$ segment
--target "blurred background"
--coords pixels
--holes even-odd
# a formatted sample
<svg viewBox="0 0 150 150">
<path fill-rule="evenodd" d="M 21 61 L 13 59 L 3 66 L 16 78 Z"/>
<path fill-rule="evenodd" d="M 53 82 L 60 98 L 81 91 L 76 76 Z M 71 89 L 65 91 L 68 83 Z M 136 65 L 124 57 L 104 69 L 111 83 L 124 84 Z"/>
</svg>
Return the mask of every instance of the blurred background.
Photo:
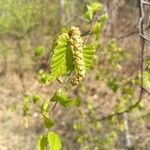
<svg viewBox="0 0 150 150">
<path fill-rule="evenodd" d="M 59 83 L 53 83 L 49 85 L 42 85 L 37 80 L 37 74 L 42 71 L 49 72 L 49 58 L 52 47 L 52 42 L 59 32 L 62 26 L 66 26 L 68 28 L 72 25 L 80 26 L 82 32 L 86 32 L 89 28 L 88 24 L 75 16 L 78 16 L 84 20 L 84 14 L 88 3 L 94 1 L 86 0 L 0 0 L 0 150 L 32 150 L 36 149 L 37 139 L 40 134 L 44 131 L 43 121 L 40 115 L 40 108 L 34 104 L 30 104 L 30 112 L 27 119 L 24 114 L 24 99 L 29 95 L 38 95 L 44 99 L 49 99 L 54 92 L 59 87 Z M 98 119 L 102 114 L 104 116 L 113 112 L 116 101 L 117 94 L 114 94 L 110 88 L 106 85 L 104 79 L 98 82 L 95 78 L 97 75 L 97 71 L 89 73 L 85 81 L 86 84 L 79 89 L 74 89 L 74 95 L 79 94 L 82 99 L 80 108 L 65 109 L 58 106 L 55 110 L 55 116 L 57 124 L 54 128 L 59 134 L 62 139 L 64 150 L 89 150 L 92 148 L 95 150 L 121 150 L 128 149 L 126 138 L 127 132 L 130 136 L 131 148 L 137 150 L 150 150 L 150 99 L 146 93 L 144 96 L 142 106 L 132 113 L 124 115 L 118 119 L 113 118 L 101 121 Z M 108 44 L 110 39 L 115 38 L 121 48 L 130 54 L 131 58 L 123 62 L 123 70 L 117 76 L 126 76 L 126 78 L 133 76 L 139 71 L 140 57 L 140 42 L 138 32 L 139 10 L 137 0 L 99 0 L 104 6 L 104 11 L 108 13 L 109 18 L 102 34 L 102 42 L 104 46 Z M 145 27 L 149 24 L 150 9 L 146 6 L 145 11 Z M 149 45 L 146 43 L 146 53 L 149 54 Z M 149 30 L 147 30 L 147 35 L 150 34 Z"/>
</svg>

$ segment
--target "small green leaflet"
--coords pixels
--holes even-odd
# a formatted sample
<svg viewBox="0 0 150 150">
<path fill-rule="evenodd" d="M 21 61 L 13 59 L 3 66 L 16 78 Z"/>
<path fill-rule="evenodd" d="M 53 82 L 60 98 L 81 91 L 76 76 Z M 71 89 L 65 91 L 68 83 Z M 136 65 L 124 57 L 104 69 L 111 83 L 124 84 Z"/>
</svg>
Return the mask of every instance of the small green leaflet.
<svg viewBox="0 0 150 150">
<path fill-rule="evenodd" d="M 32 95 L 32 100 L 35 105 L 40 99 L 40 96 L 38 95 L 34 95 L 33 97 Z"/>
<path fill-rule="evenodd" d="M 62 91 L 63 90 L 58 90 L 51 99 L 52 102 L 58 101 L 63 107 L 69 108 L 73 106 L 79 106 L 80 102 L 81 101 L 77 98 L 72 99 L 70 98 L 69 97 L 66 92 Z"/>
<path fill-rule="evenodd" d="M 44 122 L 46 128 L 50 128 L 54 125 L 54 121 L 51 119 L 50 118 L 48 113 L 49 107 L 49 102 L 48 101 L 44 101 L 44 103 L 42 105 L 41 111 L 43 116 Z"/>
<path fill-rule="evenodd" d="M 87 12 L 85 13 L 85 17 L 90 20 L 92 20 L 94 14 L 102 10 L 103 6 L 102 4 L 97 2 L 92 2 L 94 3 L 89 3 L 91 4 L 87 5 Z"/>
<path fill-rule="evenodd" d="M 45 127 L 50 129 L 55 123 L 54 122 L 52 119 L 50 119 L 49 115 L 47 113 L 43 113 L 45 114 L 41 114 L 43 115 Z"/>
<path fill-rule="evenodd" d="M 100 32 L 101 33 L 103 28 L 103 24 L 100 22 L 96 22 L 93 26 L 93 28 L 92 29 L 94 34 L 97 40 L 100 36 Z"/>
<path fill-rule="evenodd" d="M 44 51 L 44 47 L 42 46 L 40 46 L 36 48 L 34 54 L 35 56 L 39 57 L 43 55 Z"/>
<path fill-rule="evenodd" d="M 49 101 L 45 100 L 43 103 L 41 108 L 42 114 L 48 111 L 49 107 Z"/>
<path fill-rule="evenodd" d="M 117 78 L 116 77 L 112 75 L 108 81 L 107 82 L 108 87 L 112 89 L 111 90 L 114 92 L 118 92 L 117 91 L 119 87 L 119 85 L 117 83 Z"/>
<path fill-rule="evenodd" d="M 48 136 L 47 136 L 50 149 L 51 150 L 62 150 L 62 146 L 61 141 L 58 135 L 54 132 L 52 132 L 48 133 Z"/>
<path fill-rule="evenodd" d="M 104 27 L 105 24 L 108 18 L 108 15 L 106 14 L 101 15 L 98 20 L 98 21 L 95 22 L 92 27 L 92 31 L 95 36 L 95 38 L 97 41 L 100 37 L 100 33 L 103 31 Z"/>
<path fill-rule="evenodd" d="M 83 48 L 83 53 L 85 64 L 86 71 L 88 71 L 92 65 L 93 61 L 93 57 L 95 53 L 95 49 L 94 45 L 90 44 L 88 45 L 87 46 Z"/>
<path fill-rule="evenodd" d="M 148 71 L 144 71 L 143 76 L 143 82 L 145 83 L 143 83 L 145 88 L 150 88 L 150 72 Z"/>
<path fill-rule="evenodd" d="M 48 143 L 47 139 L 47 135 L 41 135 L 38 141 L 37 148 L 39 150 L 46 150 L 47 145 Z"/>
</svg>

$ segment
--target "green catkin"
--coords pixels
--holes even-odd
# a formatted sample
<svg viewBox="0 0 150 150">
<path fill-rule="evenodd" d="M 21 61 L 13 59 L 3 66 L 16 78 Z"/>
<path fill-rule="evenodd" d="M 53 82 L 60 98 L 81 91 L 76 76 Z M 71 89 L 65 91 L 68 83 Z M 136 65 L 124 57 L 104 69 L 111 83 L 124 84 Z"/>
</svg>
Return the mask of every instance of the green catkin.
<svg viewBox="0 0 150 150">
<path fill-rule="evenodd" d="M 73 78 L 71 82 L 73 84 L 71 85 L 76 85 L 82 81 L 85 76 L 85 67 L 83 53 L 83 42 L 80 31 L 78 27 L 73 26 L 73 28 L 72 26 L 68 33 L 69 37 L 69 41 L 70 45 L 73 55 L 75 70 L 75 74 L 76 74 L 74 78 Z"/>
</svg>

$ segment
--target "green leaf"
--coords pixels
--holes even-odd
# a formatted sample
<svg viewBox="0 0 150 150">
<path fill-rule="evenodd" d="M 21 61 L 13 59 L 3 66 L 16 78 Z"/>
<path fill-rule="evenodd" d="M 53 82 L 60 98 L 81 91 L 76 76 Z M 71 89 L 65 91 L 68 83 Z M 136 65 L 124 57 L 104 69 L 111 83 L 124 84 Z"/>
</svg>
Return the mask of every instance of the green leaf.
<svg viewBox="0 0 150 150">
<path fill-rule="evenodd" d="M 45 128 L 50 128 L 55 124 L 53 120 L 51 119 L 50 118 L 48 113 L 49 107 L 49 101 L 44 101 L 44 103 L 42 105 L 41 110 L 43 117 L 45 126 L 47 127 Z"/>
<path fill-rule="evenodd" d="M 44 47 L 40 46 L 36 48 L 34 54 L 36 56 L 42 56 L 44 52 Z"/>
<path fill-rule="evenodd" d="M 26 102 L 23 106 L 23 114 L 26 116 L 29 112 L 29 104 L 27 103 Z"/>
<path fill-rule="evenodd" d="M 48 143 L 47 139 L 47 135 L 41 135 L 38 141 L 38 146 L 37 144 L 38 148 L 36 149 L 41 150 L 46 150 L 47 145 Z"/>
<path fill-rule="evenodd" d="M 68 30 L 66 26 L 64 26 L 61 28 L 61 32 L 64 33 L 68 33 Z"/>
<path fill-rule="evenodd" d="M 148 71 L 144 71 L 143 76 L 144 87 L 146 88 L 150 88 L 150 72 Z"/>
<path fill-rule="evenodd" d="M 50 132 L 49 134 L 48 132 L 48 141 L 50 149 L 51 150 L 61 150 L 62 148 L 61 140 L 60 139 L 58 135 L 54 132 Z"/>
<path fill-rule="evenodd" d="M 45 100 L 42 105 L 41 109 L 42 113 L 44 113 L 48 111 L 49 107 L 49 101 Z"/>
<path fill-rule="evenodd" d="M 52 102 L 56 101 L 60 103 L 63 107 L 69 108 L 73 106 L 79 106 L 80 102 L 79 98 L 76 98 L 72 99 L 67 95 L 68 94 L 61 90 L 58 90 L 51 99 Z"/>
<path fill-rule="evenodd" d="M 28 114 L 30 109 L 30 105 L 31 97 L 29 95 L 25 95 L 24 98 L 23 111 L 24 115 L 27 115 Z"/>
<path fill-rule="evenodd" d="M 117 91 L 119 87 L 119 85 L 118 85 L 116 80 L 117 80 L 115 76 L 112 76 L 107 82 L 107 84 L 111 89 L 113 92 L 117 92 Z"/>
<path fill-rule="evenodd" d="M 98 39 L 100 35 L 100 34 L 102 31 L 102 23 L 100 22 L 96 22 L 93 27 L 93 29 L 92 29 L 94 34 L 95 34 L 96 39 Z"/>
<path fill-rule="evenodd" d="M 44 72 L 44 70 L 39 70 L 38 74 L 37 75 L 37 79 L 39 82 L 39 83 L 43 84 L 47 84 L 48 83 L 49 75 L 48 73 Z"/>
<path fill-rule="evenodd" d="M 92 9 L 94 13 L 95 13 L 102 10 L 103 6 L 101 3 L 97 2 L 94 2 L 90 4 L 90 6 L 91 8 L 89 9 Z"/>
<path fill-rule="evenodd" d="M 50 64 L 50 72 L 51 70 L 49 80 L 51 81 L 56 79 L 57 78 L 61 76 L 68 75 L 66 74 L 74 69 L 73 60 L 72 52 L 68 44 L 68 34 L 66 33 L 62 33 L 57 39 L 55 45 L 51 59 Z"/>
<path fill-rule="evenodd" d="M 32 98 L 34 104 L 35 104 L 40 100 L 40 96 L 36 95 L 35 94 Z"/>
<path fill-rule="evenodd" d="M 94 53 L 95 53 L 95 49 L 94 45 L 90 44 L 88 45 L 83 49 L 83 53 L 85 64 L 86 71 L 88 71 L 92 65 L 93 61 Z"/>
<path fill-rule="evenodd" d="M 126 109 L 129 104 L 130 102 L 131 104 L 131 99 L 128 99 L 130 98 L 126 95 L 121 95 L 123 96 L 119 99 L 119 103 L 117 104 L 118 106 L 116 108 L 117 113 L 118 112 L 122 112 Z"/>
<path fill-rule="evenodd" d="M 53 120 L 50 119 L 48 114 L 46 113 L 41 114 L 43 115 L 45 127 L 50 129 L 54 124 L 55 124 Z"/>
<path fill-rule="evenodd" d="M 75 123 L 73 126 L 74 129 L 77 130 L 82 130 L 83 129 L 83 125 L 80 123 Z"/>
<path fill-rule="evenodd" d="M 110 138 L 114 138 L 113 139 L 117 137 L 117 135 L 116 131 L 111 131 L 109 134 Z"/>
<path fill-rule="evenodd" d="M 93 16 L 93 12 L 94 11 L 90 10 L 85 13 L 85 17 L 90 20 L 92 20 Z"/>
<path fill-rule="evenodd" d="M 30 102 L 31 101 L 31 97 L 29 95 L 25 95 L 24 98 L 24 102 Z"/>
<path fill-rule="evenodd" d="M 92 2 L 94 3 L 89 3 L 91 4 L 87 5 L 87 12 L 85 13 L 85 17 L 90 20 L 92 20 L 93 17 L 95 13 L 96 13 L 102 10 L 103 6 L 102 4 L 97 2 Z"/>
<path fill-rule="evenodd" d="M 100 16 L 99 20 L 100 22 L 105 23 L 108 19 L 108 14 L 104 14 Z"/>
<path fill-rule="evenodd" d="M 138 107 L 140 110 L 145 108 L 143 107 L 145 106 L 143 101 L 141 101 L 138 105 Z"/>
</svg>

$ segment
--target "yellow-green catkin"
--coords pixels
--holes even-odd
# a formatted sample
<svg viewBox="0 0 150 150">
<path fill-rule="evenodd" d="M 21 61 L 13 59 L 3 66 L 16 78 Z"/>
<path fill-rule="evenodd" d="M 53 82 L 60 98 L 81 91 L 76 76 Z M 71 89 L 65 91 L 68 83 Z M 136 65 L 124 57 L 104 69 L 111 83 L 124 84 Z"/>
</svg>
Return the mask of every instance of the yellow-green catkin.
<svg viewBox="0 0 150 150">
<path fill-rule="evenodd" d="M 68 33 L 69 37 L 69 41 L 70 45 L 73 55 L 75 70 L 75 74 L 76 74 L 74 78 L 72 79 L 71 83 L 74 85 L 76 85 L 82 81 L 85 76 L 85 67 L 83 53 L 83 40 L 81 36 L 81 33 L 78 27 L 72 26 Z"/>
</svg>

